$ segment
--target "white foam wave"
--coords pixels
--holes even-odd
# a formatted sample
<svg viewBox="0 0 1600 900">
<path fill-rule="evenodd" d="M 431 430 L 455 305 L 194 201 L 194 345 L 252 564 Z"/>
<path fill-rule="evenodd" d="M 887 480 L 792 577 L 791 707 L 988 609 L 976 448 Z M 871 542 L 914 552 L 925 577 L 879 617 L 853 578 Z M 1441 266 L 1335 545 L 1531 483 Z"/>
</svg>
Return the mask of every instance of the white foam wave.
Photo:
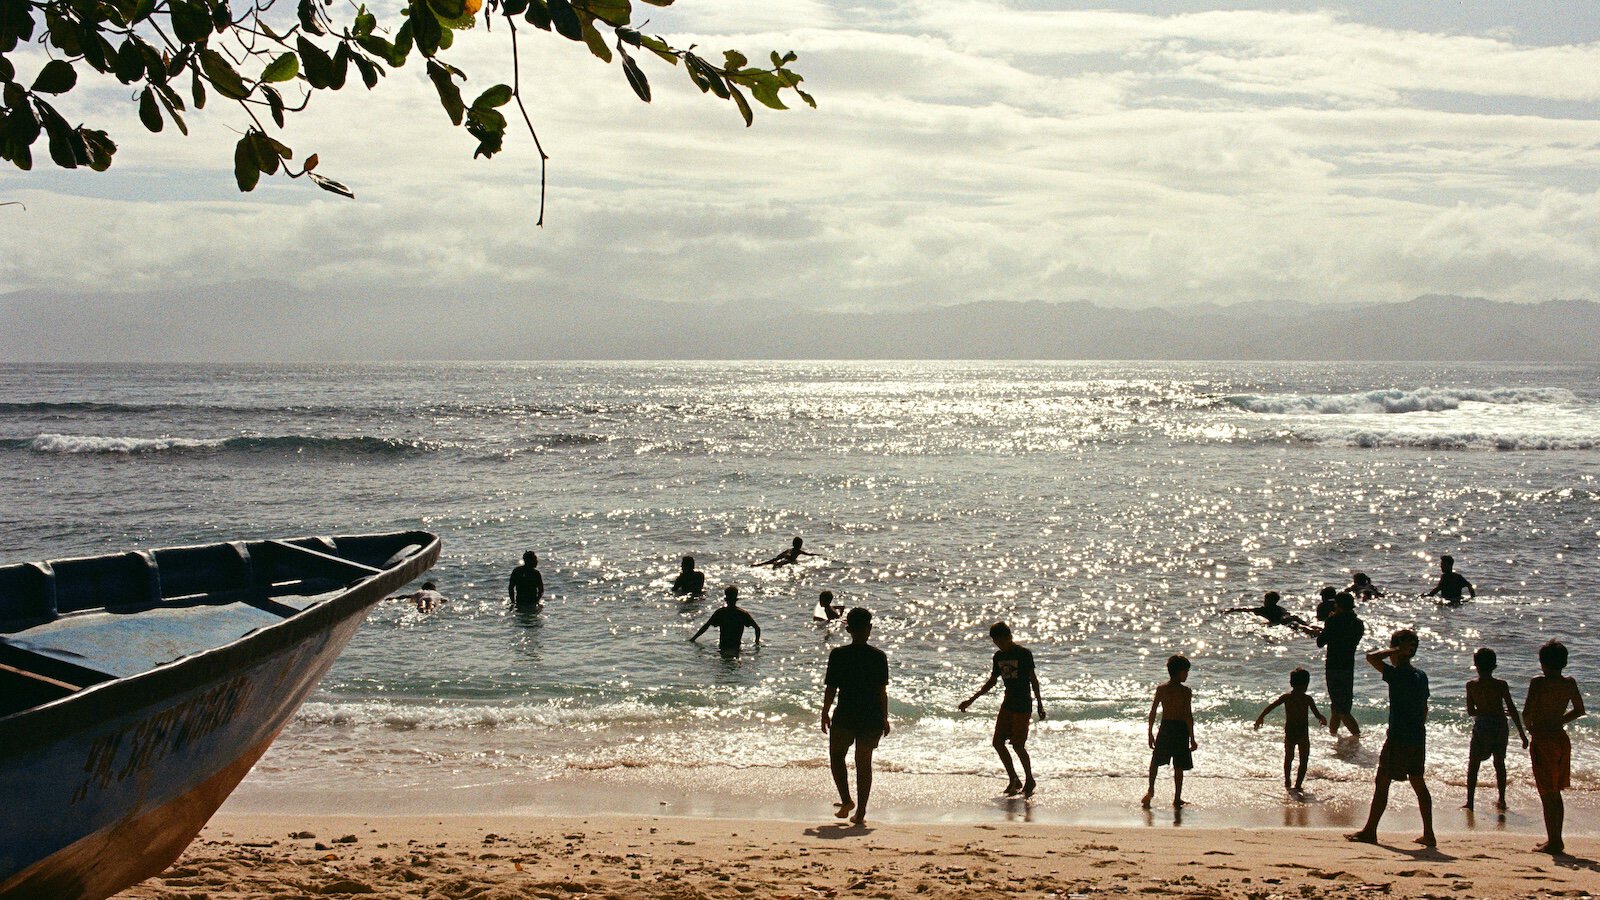
<svg viewBox="0 0 1600 900">
<path fill-rule="evenodd" d="M 1600 449 L 1600 435 L 1561 435 L 1557 434 L 1472 432 L 1428 433 L 1400 430 L 1389 431 L 1366 428 L 1318 428 L 1289 430 L 1278 433 L 1283 437 L 1301 442 L 1372 449 L 1383 448 L 1407 448 L 1429 450 L 1556 451 L 1587 451 Z"/>
<path fill-rule="evenodd" d="M 1577 398 L 1568 390 L 1548 388 L 1440 389 L 1421 388 L 1416 390 L 1385 389 L 1345 394 L 1327 395 L 1309 394 L 1235 395 L 1224 398 L 1227 402 L 1245 411 L 1268 414 L 1324 414 L 1329 415 L 1387 413 L 1437 412 L 1459 409 L 1462 403 L 1478 403 L 1502 405 L 1575 403 Z"/>
<path fill-rule="evenodd" d="M 144 438 L 113 436 L 75 435 L 44 433 L 36 436 L 28 445 L 32 451 L 43 453 L 80 454 L 130 454 L 176 450 L 204 450 L 220 448 L 224 443 L 224 439 L 199 439 L 170 437 Z"/>
</svg>

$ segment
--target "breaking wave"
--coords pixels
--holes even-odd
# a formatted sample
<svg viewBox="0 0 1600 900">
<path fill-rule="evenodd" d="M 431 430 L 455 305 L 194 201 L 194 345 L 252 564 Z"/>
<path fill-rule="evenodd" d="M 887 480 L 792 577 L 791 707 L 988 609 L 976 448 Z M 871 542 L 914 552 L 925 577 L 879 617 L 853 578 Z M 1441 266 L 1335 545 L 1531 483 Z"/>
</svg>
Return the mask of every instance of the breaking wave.
<svg viewBox="0 0 1600 900">
<path fill-rule="evenodd" d="M 1600 435 L 1527 434 L 1458 432 L 1454 433 L 1424 433 L 1353 428 L 1349 429 L 1318 428 L 1285 430 L 1278 433 L 1280 437 L 1297 442 L 1328 446 L 1342 446 L 1366 449 L 1395 448 L 1448 451 L 1589 451 L 1600 449 Z"/>
<path fill-rule="evenodd" d="M 1271 414 L 1352 414 L 1434 412 L 1458 409 L 1465 402 L 1507 405 L 1527 403 L 1573 403 L 1577 399 L 1569 390 L 1537 388 L 1443 389 L 1421 388 L 1416 390 L 1386 389 L 1355 393 L 1327 395 L 1309 394 L 1237 395 L 1225 397 L 1225 402 L 1248 412 Z"/>
<path fill-rule="evenodd" d="M 440 445 L 426 441 L 366 436 L 342 437 L 316 436 L 272 436 L 207 439 L 163 436 L 151 438 L 123 436 L 80 435 L 45 433 L 30 439 L 0 439 L 0 448 L 25 450 L 46 454 L 133 455 L 165 453 L 187 453 L 194 454 L 236 452 L 371 455 L 394 455 L 426 452 L 439 449 Z"/>
</svg>

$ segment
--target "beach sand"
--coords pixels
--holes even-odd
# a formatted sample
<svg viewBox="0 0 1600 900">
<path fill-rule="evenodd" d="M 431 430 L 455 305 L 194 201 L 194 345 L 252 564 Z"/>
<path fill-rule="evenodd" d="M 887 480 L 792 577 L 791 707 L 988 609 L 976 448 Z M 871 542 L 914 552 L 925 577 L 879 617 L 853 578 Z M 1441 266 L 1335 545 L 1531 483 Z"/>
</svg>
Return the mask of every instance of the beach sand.
<svg viewBox="0 0 1600 900">
<path fill-rule="evenodd" d="M 1443 833 L 1436 851 L 1417 847 L 1414 811 L 1393 810 L 1378 846 L 1350 844 L 1334 829 L 1126 827 L 1042 824 L 886 824 L 847 828 L 823 812 L 809 821 L 649 816 L 436 816 L 219 815 L 169 871 L 121 893 L 121 898 L 369 897 L 500 898 L 820 898 L 836 896 L 895 898 L 996 896 L 1065 898 L 1122 895 L 1199 898 L 1400 897 L 1588 897 L 1600 894 L 1600 841 L 1588 836 L 1569 840 L 1570 857 L 1552 857 L 1531 851 L 1537 838 L 1524 833 Z"/>
</svg>

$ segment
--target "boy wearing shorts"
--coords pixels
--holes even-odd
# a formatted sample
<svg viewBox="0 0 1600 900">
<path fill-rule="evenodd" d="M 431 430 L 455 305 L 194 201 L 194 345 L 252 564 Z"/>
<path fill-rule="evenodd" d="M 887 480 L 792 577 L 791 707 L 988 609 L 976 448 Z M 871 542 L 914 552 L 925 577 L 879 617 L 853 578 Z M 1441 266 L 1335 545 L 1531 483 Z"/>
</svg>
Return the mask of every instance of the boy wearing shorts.
<svg viewBox="0 0 1600 900">
<path fill-rule="evenodd" d="M 1473 722 L 1470 746 L 1465 809 L 1473 810 L 1479 769 L 1483 760 L 1492 759 L 1498 787 L 1497 809 L 1506 808 L 1505 792 L 1507 783 L 1505 761 L 1509 735 L 1508 720 L 1516 725 L 1523 748 L 1529 747 L 1529 741 L 1506 682 L 1491 675 L 1497 666 L 1497 655 L 1491 648 L 1480 648 L 1472 657 L 1479 676 L 1466 684 L 1467 711 Z"/>
<path fill-rule="evenodd" d="M 1423 826 L 1423 833 L 1415 842 L 1427 847 L 1437 846 L 1433 827 L 1431 794 L 1424 781 L 1425 757 L 1425 727 L 1429 689 L 1427 675 L 1411 664 L 1418 648 L 1418 636 L 1411 629 L 1401 629 L 1392 635 L 1389 649 L 1366 654 L 1366 661 L 1381 673 L 1389 688 L 1390 707 L 1388 732 L 1379 757 L 1374 793 L 1367 822 L 1360 831 L 1346 835 L 1347 841 L 1377 843 L 1377 827 L 1385 811 L 1392 781 L 1407 780 L 1416 794 Z"/>
<path fill-rule="evenodd" d="M 993 656 L 991 673 L 988 679 L 973 696 L 958 705 L 961 712 L 993 688 L 998 680 L 1003 680 L 1005 686 L 1001 708 L 997 715 L 992 743 L 1003 764 L 1008 776 L 1008 784 L 1003 793 L 1008 796 L 1021 795 L 1031 797 L 1036 787 L 1026 743 L 1030 726 L 1030 692 L 1036 702 L 1040 721 L 1046 719 L 1032 652 L 1014 642 L 1012 632 L 1006 623 L 998 622 L 990 627 L 990 636 L 997 649 Z M 1021 764 L 1025 780 L 1019 779 L 1011 755 L 1007 748 L 1008 742 Z"/>
<path fill-rule="evenodd" d="M 1167 662 L 1169 680 L 1156 688 L 1147 721 L 1147 741 L 1152 751 L 1148 774 L 1148 789 L 1141 801 L 1141 806 L 1148 809 L 1151 804 L 1159 768 L 1170 763 L 1173 767 L 1174 789 L 1174 806 L 1180 808 L 1185 805 L 1182 795 L 1184 772 L 1193 768 L 1192 753 L 1197 748 L 1192 713 L 1192 690 L 1185 684 L 1191 668 L 1190 660 L 1181 655 L 1172 655 Z M 1159 709 L 1161 725 L 1158 733 L 1155 725 Z"/>
<path fill-rule="evenodd" d="M 1560 792 L 1570 785 L 1571 745 L 1563 726 L 1586 713 L 1576 679 L 1561 674 L 1568 661 L 1568 650 L 1560 641 L 1549 641 L 1540 648 L 1538 656 L 1543 675 L 1531 679 L 1522 714 L 1531 735 L 1530 754 L 1535 782 L 1540 796 L 1547 833 L 1547 841 L 1534 848 L 1541 853 L 1563 854 L 1564 802 Z"/>
</svg>

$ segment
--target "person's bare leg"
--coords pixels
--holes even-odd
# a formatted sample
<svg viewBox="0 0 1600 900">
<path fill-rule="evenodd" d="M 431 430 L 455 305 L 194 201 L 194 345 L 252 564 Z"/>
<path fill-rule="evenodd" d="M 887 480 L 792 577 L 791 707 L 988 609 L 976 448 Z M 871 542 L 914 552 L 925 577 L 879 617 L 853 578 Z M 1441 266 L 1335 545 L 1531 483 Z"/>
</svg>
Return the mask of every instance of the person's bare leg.
<svg viewBox="0 0 1600 900">
<path fill-rule="evenodd" d="M 1008 783 L 1004 793 L 1008 796 L 1018 794 L 1022 789 L 1022 783 L 1017 774 L 1011 755 L 1008 751 L 1004 737 L 994 737 L 992 745 L 1000 758 L 1008 776 Z"/>
<path fill-rule="evenodd" d="M 866 811 L 872 788 L 872 762 L 873 748 L 863 747 L 857 744 L 855 756 L 858 804 L 851 821 L 858 825 L 864 824 L 866 817 Z"/>
<path fill-rule="evenodd" d="M 1535 851 L 1553 854 L 1564 854 L 1564 801 L 1559 791 L 1540 795 L 1544 820 L 1547 832 L 1547 840 L 1535 847 Z"/>
<path fill-rule="evenodd" d="M 1283 783 L 1286 790 L 1291 789 L 1291 781 L 1292 765 L 1294 750 L 1294 745 L 1286 741 L 1284 745 L 1283 764 Z"/>
<path fill-rule="evenodd" d="M 1182 794 L 1184 777 L 1183 770 L 1174 763 L 1174 807 L 1181 808 L 1187 804 L 1182 798 Z"/>
<path fill-rule="evenodd" d="M 1036 782 L 1031 770 L 1031 758 L 1026 749 L 1025 741 L 1014 741 L 1013 745 L 1016 755 L 1022 767 L 1024 778 L 1022 792 L 1025 797 L 1031 797 L 1036 787 Z"/>
<path fill-rule="evenodd" d="M 1464 809 L 1473 810 L 1481 759 L 1471 758 L 1469 753 L 1469 766 L 1467 776 L 1467 790 L 1466 801 L 1462 807 Z"/>
<path fill-rule="evenodd" d="M 1493 760 L 1498 794 L 1497 809 L 1506 809 L 1506 797 L 1507 777 L 1505 763 L 1505 754 L 1502 750 L 1495 753 Z"/>
<path fill-rule="evenodd" d="M 1415 842 L 1424 846 L 1433 847 L 1437 845 L 1437 840 L 1434 833 L 1432 811 L 1432 796 L 1421 775 L 1414 775 L 1409 778 L 1410 783 L 1416 795 L 1423 826 L 1423 833 Z"/>
<path fill-rule="evenodd" d="M 1386 773 L 1380 769 L 1377 775 L 1368 818 L 1365 825 L 1358 831 L 1346 835 L 1347 840 L 1358 842 L 1377 843 L 1377 828 L 1386 808 L 1390 784 Z"/>
<path fill-rule="evenodd" d="M 1294 787 L 1295 792 L 1303 790 L 1303 783 L 1308 764 L 1310 747 L 1309 739 L 1299 742 L 1298 749 L 1298 761 L 1299 765 Z"/>
<path fill-rule="evenodd" d="M 830 767 L 832 775 L 839 796 L 838 809 L 835 816 L 842 819 L 848 817 L 855 805 L 849 792 L 848 772 L 845 753 L 850 745 L 830 745 Z"/>
<path fill-rule="evenodd" d="M 1147 792 L 1141 800 L 1141 807 L 1148 809 L 1151 805 L 1153 799 L 1154 789 L 1159 769 L 1157 764 L 1153 758 L 1149 767 Z"/>
</svg>

